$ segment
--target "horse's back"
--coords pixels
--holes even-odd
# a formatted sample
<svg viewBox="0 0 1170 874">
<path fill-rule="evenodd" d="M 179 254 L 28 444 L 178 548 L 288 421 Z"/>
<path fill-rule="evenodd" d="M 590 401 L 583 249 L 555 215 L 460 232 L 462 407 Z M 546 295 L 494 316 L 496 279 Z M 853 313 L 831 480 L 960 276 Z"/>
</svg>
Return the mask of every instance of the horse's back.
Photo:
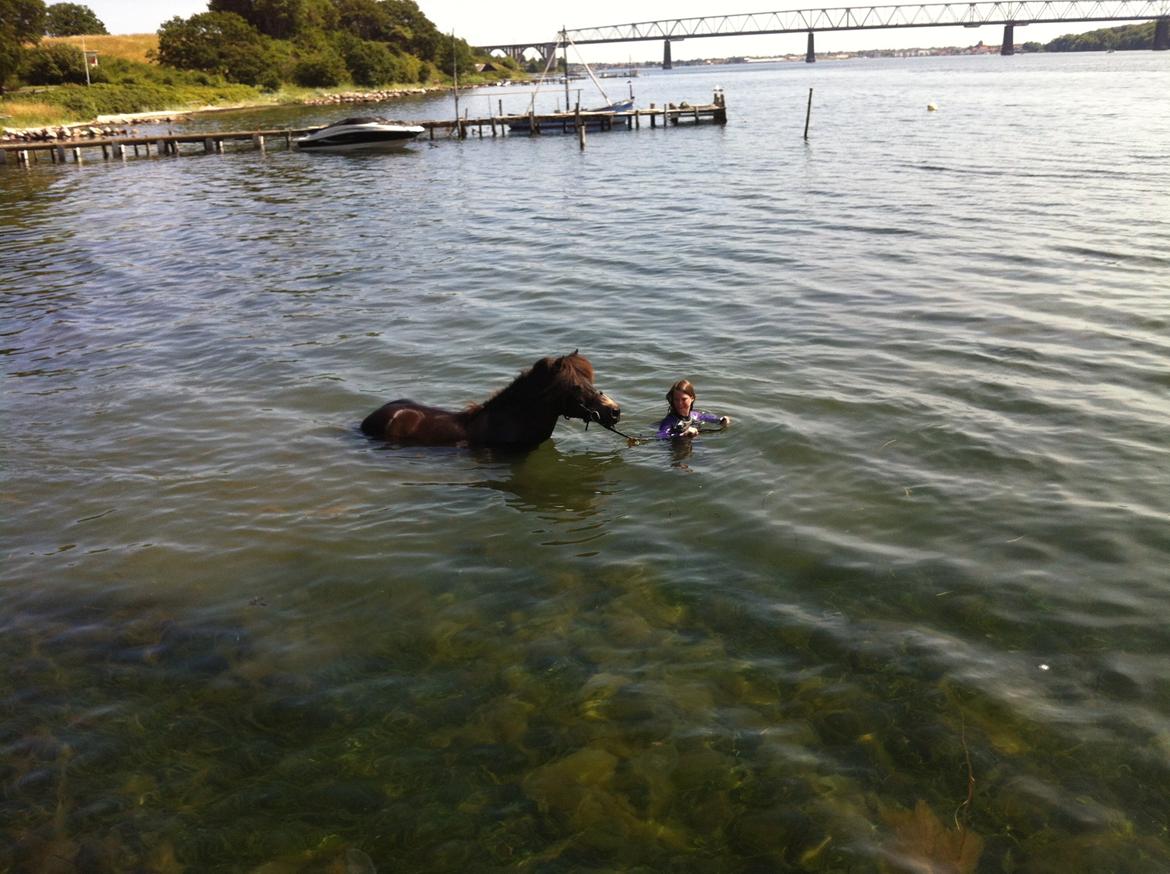
<svg viewBox="0 0 1170 874">
<path fill-rule="evenodd" d="M 422 405 L 407 399 L 400 399 L 385 404 L 368 415 L 361 424 L 361 431 L 371 437 L 385 440 L 434 444 L 457 444 L 467 441 L 467 431 L 459 414 L 439 408 Z"/>
</svg>

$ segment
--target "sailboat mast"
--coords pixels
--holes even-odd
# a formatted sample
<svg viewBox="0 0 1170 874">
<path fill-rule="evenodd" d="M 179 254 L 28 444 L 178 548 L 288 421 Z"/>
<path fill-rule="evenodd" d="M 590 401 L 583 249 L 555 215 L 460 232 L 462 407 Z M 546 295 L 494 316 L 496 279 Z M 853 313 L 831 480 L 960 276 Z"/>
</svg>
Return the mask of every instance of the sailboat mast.
<svg viewBox="0 0 1170 874">
<path fill-rule="evenodd" d="M 562 49 L 564 82 L 565 90 L 565 112 L 570 111 L 570 98 L 567 51 L 568 44 L 567 31 L 563 25 L 560 33 Z"/>
</svg>

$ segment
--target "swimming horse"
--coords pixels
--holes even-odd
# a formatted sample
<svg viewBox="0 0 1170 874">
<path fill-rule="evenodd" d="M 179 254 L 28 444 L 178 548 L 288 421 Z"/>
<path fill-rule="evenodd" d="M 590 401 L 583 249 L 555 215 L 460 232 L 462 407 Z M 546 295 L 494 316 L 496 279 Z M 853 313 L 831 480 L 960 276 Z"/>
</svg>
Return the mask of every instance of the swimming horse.
<svg viewBox="0 0 1170 874">
<path fill-rule="evenodd" d="M 620 406 L 593 386 L 594 371 L 589 359 L 575 351 L 567 356 L 542 358 L 524 371 L 509 385 L 481 404 L 473 404 L 460 412 L 422 405 L 406 399 L 391 401 L 369 414 L 361 424 L 361 430 L 368 436 L 394 442 L 428 445 L 485 446 L 532 448 L 550 438 L 559 417 L 574 418 L 612 428 L 620 419 Z"/>
</svg>

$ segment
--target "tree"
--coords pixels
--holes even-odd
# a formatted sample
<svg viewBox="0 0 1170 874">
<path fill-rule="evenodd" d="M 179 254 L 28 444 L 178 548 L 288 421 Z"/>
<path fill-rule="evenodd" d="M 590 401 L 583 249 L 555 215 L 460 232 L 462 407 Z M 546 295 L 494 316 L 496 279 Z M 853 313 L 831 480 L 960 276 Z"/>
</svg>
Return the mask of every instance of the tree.
<svg viewBox="0 0 1170 874">
<path fill-rule="evenodd" d="M 277 39 L 289 39 L 310 29 L 331 30 L 336 29 L 338 16 L 333 0 L 209 0 L 209 10 L 213 12 L 225 12 L 239 15 L 260 32 Z"/>
<path fill-rule="evenodd" d="M 27 42 L 38 42 L 43 33 L 46 12 L 43 0 L 0 0 L 0 92 L 5 82 L 20 68 L 24 52 L 23 44 Z"/>
<path fill-rule="evenodd" d="M 434 59 L 436 64 L 444 74 L 451 75 L 454 69 L 458 70 L 458 75 L 462 76 L 475 72 L 475 58 L 473 50 L 464 39 L 454 39 L 449 36 L 441 39 Z"/>
<path fill-rule="evenodd" d="M 391 20 L 408 41 L 400 47 L 426 60 L 439 61 L 438 53 L 442 42 L 447 39 L 421 11 L 414 0 L 383 0 L 380 4 L 387 12 Z"/>
<path fill-rule="evenodd" d="M 1155 22 L 1151 21 L 1143 24 L 1122 26 L 1097 30 L 1082 34 L 1071 34 L 1058 37 L 1047 44 L 1045 50 L 1051 52 L 1082 51 L 1132 50 L 1149 49 L 1153 43 Z"/>
<path fill-rule="evenodd" d="M 164 23 L 159 32 L 158 60 L 162 64 L 177 68 L 202 70 L 219 73 L 230 81 L 247 84 L 263 84 L 271 81 L 270 73 L 278 64 L 271 42 L 235 13 L 209 12 L 195 15 L 185 20 L 178 16 Z"/>
<path fill-rule="evenodd" d="M 107 33 L 105 26 L 89 7 L 77 3 L 63 2 L 47 6 L 45 33 L 51 36 L 61 36 L 103 34 Z"/>
</svg>

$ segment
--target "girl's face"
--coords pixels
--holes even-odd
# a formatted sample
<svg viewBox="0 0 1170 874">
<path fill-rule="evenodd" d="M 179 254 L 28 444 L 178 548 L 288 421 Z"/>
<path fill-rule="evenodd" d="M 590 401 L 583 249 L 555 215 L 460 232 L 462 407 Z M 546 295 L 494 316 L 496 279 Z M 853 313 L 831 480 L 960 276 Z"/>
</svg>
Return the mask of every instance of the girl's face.
<svg viewBox="0 0 1170 874">
<path fill-rule="evenodd" d="M 671 406 L 676 415 L 684 418 L 689 416 L 694 402 L 692 397 L 680 389 L 676 389 L 671 392 L 670 400 Z"/>
</svg>

